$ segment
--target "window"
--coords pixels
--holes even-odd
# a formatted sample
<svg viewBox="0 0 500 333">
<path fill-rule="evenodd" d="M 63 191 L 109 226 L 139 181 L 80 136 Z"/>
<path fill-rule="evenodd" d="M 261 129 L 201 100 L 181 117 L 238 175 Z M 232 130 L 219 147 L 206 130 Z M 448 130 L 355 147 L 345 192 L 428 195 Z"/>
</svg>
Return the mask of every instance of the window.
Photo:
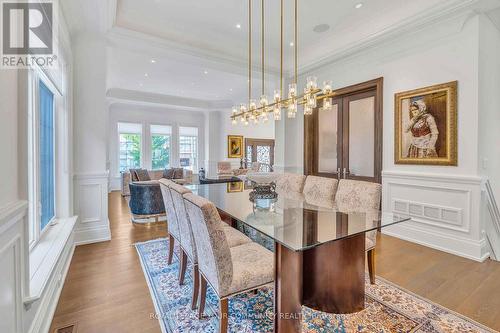
<svg viewBox="0 0 500 333">
<path fill-rule="evenodd" d="M 55 209 L 54 158 L 54 94 L 40 79 L 39 84 L 39 98 L 38 102 L 39 108 L 39 136 L 38 140 L 39 146 L 39 171 L 40 193 L 40 205 L 41 209 L 40 230 L 43 230 L 55 216 Z"/>
<path fill-rule="evenodd" d="M 152 124 L 150 128 L 151 132 L 151 161 L 152 169 L 155 170 L 169 168 L 171 164 L 171 135 L 172 131 L 170 126 L 153 125 Z"/>
<path fill-rule="evenodd" d="M 188 169 L 192 171 L 196 171 L 198 164 L 198 128 L 192 127 L 179 127 L 179 150 L 180 166 L 184 168 Z"/>
<path fill-rule="evenodd" d="M 126 171 L 130 169 L 139 168 L 141 167 L 141 154 L 142 124 L 124 123 L 118 123 L 119 143 L 119 171 Z"/>
</svg>

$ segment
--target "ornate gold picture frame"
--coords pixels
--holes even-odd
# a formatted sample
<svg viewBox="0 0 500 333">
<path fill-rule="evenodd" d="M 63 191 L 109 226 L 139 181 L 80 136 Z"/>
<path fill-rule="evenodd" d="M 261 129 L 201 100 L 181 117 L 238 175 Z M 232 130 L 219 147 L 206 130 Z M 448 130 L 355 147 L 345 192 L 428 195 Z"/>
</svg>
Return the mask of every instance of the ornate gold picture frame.
<svg viewBox="0 0 500 333">
<path fill-rule="evenodd" d="M 457 81 L 451 82 L 395 94 L 395 164 L 436 165 L 457 166 Z"/>
<path fill-rule="evenodd" d="M 243 136 L 229 135 L 228 136 L 228 158 L 242 158 L 243 156 L 244 151 L 243 144 Z"/>
</svg>

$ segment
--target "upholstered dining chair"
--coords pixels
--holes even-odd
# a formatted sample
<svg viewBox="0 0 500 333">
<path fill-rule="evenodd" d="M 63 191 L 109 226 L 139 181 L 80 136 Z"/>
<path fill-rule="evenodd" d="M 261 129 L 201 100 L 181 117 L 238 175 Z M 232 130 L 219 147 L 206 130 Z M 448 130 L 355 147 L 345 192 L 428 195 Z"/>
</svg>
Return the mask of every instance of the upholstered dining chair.
<svg viewBox="0 0 500 333">
<path fill-rule="evenodd" d="M 362 212 L 366 213 L 368 219 L 377 220 L 379 219 L 379 214 L 381 199 L 382 186 L 380 184 L 362 181 L 342 179 L 339 183 L 337 192 L 335 198 L 336 206 L 339 211 L 347 213 L 354 212 Z M 377 230 L 367 232 L 366 236 L 365 251 L 366 249 L 370 280 L 371 284 L 375 284 L 375 251 Z"/>
<path fill-rule="evenodd" d="M 192 192 L 190 190 L 180 185 L 174 183 L 169 186 L 171 197 L 172 197 L 180 232 L 180 245 L 181 253 L 179 273 L 179 283 L 180 285 L 184 284 L 185 275 L 188 261 L 189 260 L 193 267 L 193 282 L 192 309 L 196 308 L 199 286 L 198 255 L 196 249 L 196 245 L 193 234 L 192 225 L 186 210 L 183 195 L 190 193 Z M 251 239 L 242 233 L 221 221 L 223 230 L 228 241 L 229 247 L 233 247 L 252 242 Z"/>
<path fill-rule="evenodd" d="M 334 178 L 330 178 L 314 176 L 311 175 L 306 178 L 304 187 L 303 192 L 306 202 L 318 206 L 331 208 L 334 206 L 335 198 L 336 193 L 338 184 L 338 180 Z"/>
<path fill-rule="evenodd" d="M 302 193 L 304 186 L 305 181 L 307 177 L 301 174 L 287 173 L 282 173 L 276 181 L 276 188 L 277 192 L 283 192 L 281 193 L 289 192 L 298 193 Z"/>
<path fill-rule="evenodd" d="M 200 286 L 200 301 L 198 313 L 199 317 L 203 316 L 206 299 L 207 283 L 211 286 L 219 299 L 220 310 L 219 317 L 220 324 L 219 332 L 226 333 L 228 328 L 228 299 L 233 296 L 245 292 L 258 289 L 272 282 L 274 278 L 274 257 L 272 252 L 253 242 L 230 248 L 223 230 L 220 217 L 215 206 L 208 200 L 193 194 L 184 195 L 187 212 L 193 227 L 193 233 L 198 253 L 204 253 L 199 258 Z"/>
<path fill-rule="evenodd" d="M 180 232 L 177 217 L 173 203 L 172 197 L 169 189 L 170 185 L 175 184 L 170 180 L 163 178 L 159 180 L 162 195 L 166 212 L 169 238 L 168 266 L 172 263 L 175 242 L 180 243 Z"/>
</svg>

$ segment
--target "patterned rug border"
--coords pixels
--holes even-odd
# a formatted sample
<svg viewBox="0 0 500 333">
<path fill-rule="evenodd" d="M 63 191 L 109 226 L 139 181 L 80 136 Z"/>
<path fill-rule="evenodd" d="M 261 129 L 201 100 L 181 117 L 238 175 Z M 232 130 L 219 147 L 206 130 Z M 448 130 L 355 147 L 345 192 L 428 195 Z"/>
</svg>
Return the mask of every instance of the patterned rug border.
<svg viewBox="0 0 500 333">
<path fill-rule="evenodd" d="M 442 309 L 447 311 L 451 314 L 456 316 L 465 321 L 478 326 L 483 329 L 492 333 L 500 333 L 497 331 L 462 314 L 448 308 L 442 305 L 437 303 L 417 294 L 386 279 L 377 275 L 376 276 L 376 280 L 380 280 L 384 283 L 402 291 L 420 300 L 420 301 L 428 303 L 434 306 Z M 381 303 L 386 304 L 384 301 L 373 295 L 370 295 L 370 297 Z"/>
<path fill-rule="evenodd" d="M 484 330 L 493 333 L 500 333 L 500 332 L 495 330 L 464 315 L 419 295 L 384 278 L 377 275 L 377 280 L 391 287 L 399 290 L 415 298 L 424 303 L 427 303 L 448 312 L 453 315 L 473 325 L 475 325 Z M 146 260 L 139 250 L 138 246 L 161 241 L 168 241 L 167 238 L 162 237 L 141 242 L 137 242 L 132 244 L 135 248 L 138 255 L 139 259 L 145 278 L 153 303 L 156 313 L 163 316 L 163 312 L 158 302 L 159 298 L 155 289 L 152 285 L 151 277 L 145 266 L 145 260 Z M 396 312 L 406 317 L 404 313 L 392 307 L 383 300 L 376 296 L 371 294 L 367 296 L 391 309 Z M 164 321 L 159 319 L 159 322 L 162 333 L 169 333 Z M 415 331 L 422 325 L 419 325 L 412 330 Z M 177 259 L 177 255 L 174 250 L 174 255 Z"/>
<path fill-rule="evenodd" d="M 142 270 L 143 270 L 143 274 L 147 283 L 150 294 L 155 310 L 156 314 L 163 315 L 162 311 L 158 303 L 159 298 L 156 294 L 155 288 L 153 288 L 150 280 L 151 278 L 149 273 L 146 269 L 145 265 L 145 261 L 137 245 L 142 245 L 159 241 L 168 240 L 167 238 L 156 238 L 158 239 L 147 240 L 149 241 L 139 242 L 133 243 L 133 247 L 134 246 L 138 255 Z M 167 329 L 163 320 L 158 320 L 162 333 L 169 333 Z"/>
</svg>

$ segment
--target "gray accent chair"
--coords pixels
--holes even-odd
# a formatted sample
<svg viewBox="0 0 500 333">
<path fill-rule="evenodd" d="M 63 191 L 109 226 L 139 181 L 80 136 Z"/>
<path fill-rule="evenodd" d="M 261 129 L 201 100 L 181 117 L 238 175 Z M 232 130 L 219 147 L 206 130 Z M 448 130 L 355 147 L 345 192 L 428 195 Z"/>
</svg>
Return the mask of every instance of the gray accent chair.
<svg viewBox="0 0 500 333">
<path fill-rule="evenodd" d="M 253 242 L 231 248 L 228 243 L 226 235 L 223 229 L 222 222 L 216 207 L 209 201 L 192 193 L 184 194 L 186 210 L 192 225 L 194 239 L 196 243 L 197 252 L 204 254 L 199 256 L 200 298 L 198 316 L 202 319 L 206 300 L 207 283 L 212 287 L 219 300 L 219 332 L 226 333 L 228 329 L 228 299 L 238 294 L 258 289 L 274 281 L 274 256 L 272 252 Z"/>
<path fill-rule="evenodd" d="M 165 216 L 165 208 L 159 184 L 156 182 L 147 181 L 143 182 L 133 182 L 129 184 L 130 192 L 129 206 L 132 214 L 132 221 L 138 223 L 150 222 L 148 221 L 153 218 L 157 222 Z"/>
</svg>

